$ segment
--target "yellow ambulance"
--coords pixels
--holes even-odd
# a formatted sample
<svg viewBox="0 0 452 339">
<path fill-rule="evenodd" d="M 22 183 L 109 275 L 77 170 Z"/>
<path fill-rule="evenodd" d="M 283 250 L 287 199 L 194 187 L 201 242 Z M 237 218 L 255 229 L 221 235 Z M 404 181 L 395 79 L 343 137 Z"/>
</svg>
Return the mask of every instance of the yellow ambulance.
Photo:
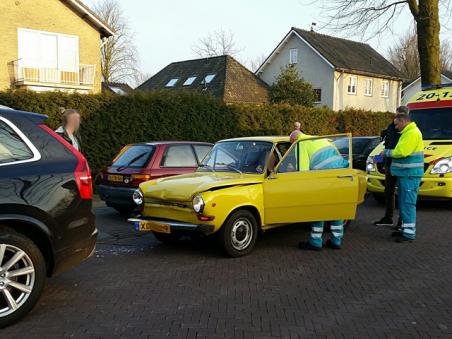
<svg viewBox="0 0 452 339">
<path fill-rule="evenodd" d="M 419 192 L 420 197 L 445 198 L 452 199 L 452 84 L 434 86 L 417 93 L 407 104 L 410 111 L 411 120 L 416 122 L 423 135 L 424 143 L 424 173 Z M 382 200 L 383 196 L 385 180 L 385 170 L 383 160 L 379 155 L 384 148 L 384 144 L 382 143 L 371 152 L 366 164 L 366 170 L 368 177 L 368 191 L 372 192 L 377 200 Z"/>
</svg>

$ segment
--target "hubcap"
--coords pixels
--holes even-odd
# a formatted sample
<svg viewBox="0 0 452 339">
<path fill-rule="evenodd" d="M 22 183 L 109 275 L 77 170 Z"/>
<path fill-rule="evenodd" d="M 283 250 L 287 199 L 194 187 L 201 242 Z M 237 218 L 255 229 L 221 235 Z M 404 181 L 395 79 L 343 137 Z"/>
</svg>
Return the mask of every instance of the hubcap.
<svg viewBox="0 0 452 339">
<path fill-rule="evenodd" d="M 0 317 L 6 316 L 12 313 L 22 306 L 27 300 L 32 292 L 35 280 L 35 270 L 32 262 L 28 255 L 22 250 L 20 248 L 6 244 L 0 244 Z"/>
<path fill-rule="evenodd" d="M 251 242 L 253 235 L 253 229 L 249 220 L 244 218 L 245 219 L 238 219 L 234 224 L 231 232 L 232 246 L 237 250 L 243 250 L 247 248 Z"/>
</svg>

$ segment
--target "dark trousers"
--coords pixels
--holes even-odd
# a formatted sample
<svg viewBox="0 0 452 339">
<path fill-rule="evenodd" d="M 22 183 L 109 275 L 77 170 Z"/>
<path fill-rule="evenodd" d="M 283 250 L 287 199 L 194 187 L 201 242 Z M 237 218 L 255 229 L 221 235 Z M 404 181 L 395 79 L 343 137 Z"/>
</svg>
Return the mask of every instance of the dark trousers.
<svg viewBox="0 0 452 339">
<path fill-rule="evenodd" d="M 388 165 L 385 169 L 385 188 L 384 192 L 385 198 L 385 206 L 386 208 L 385 213 L 385 217 L 392 219 L 394 214 L 395 204 L 395 189 L 397 181 L 397 177 L 391 175 L 389 166 Z"/>
</svg>

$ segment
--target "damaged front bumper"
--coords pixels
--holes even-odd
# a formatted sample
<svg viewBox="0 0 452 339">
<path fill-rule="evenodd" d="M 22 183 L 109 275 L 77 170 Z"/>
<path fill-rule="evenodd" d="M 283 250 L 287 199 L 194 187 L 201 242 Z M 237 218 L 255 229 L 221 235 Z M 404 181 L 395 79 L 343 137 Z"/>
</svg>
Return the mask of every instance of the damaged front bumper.
<svg viewBox="0 0 452 339">
<path fill-rule="evenodd" d="M 132 223 L 137 231 L 144 232 L 151 231 L 161 233 L 166 233 L 168 234 L 177 232 L 184 233 L 184 232 L 191 233 L 199 233 L 205 235 L 213 233 L 214 225 L 206 224 L 195 224 L 171 220 L 163 219 L 149 218 L 141 217 L 136 218 L 129 218 L 128 222 Z"/>
</svg>

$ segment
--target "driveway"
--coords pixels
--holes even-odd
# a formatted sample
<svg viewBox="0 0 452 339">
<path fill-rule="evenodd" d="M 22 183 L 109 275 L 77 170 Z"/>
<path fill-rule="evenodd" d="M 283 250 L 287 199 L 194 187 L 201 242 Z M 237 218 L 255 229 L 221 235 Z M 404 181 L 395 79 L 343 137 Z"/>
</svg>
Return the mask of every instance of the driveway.
<svg viewBox="0 0 452 339">
<path fill-rule="evenodd" d="M 343 250 L 337 251 L 324 249 L 320 252 L 301 251 L 297 247 L 298 240 L 307 239 L 308 231 L 307 225 L 297 225 L 268 232 L 260 237 L 256 249 L 251 255 L 236 259 L 226 258 L 213 242 L 184 240 L 175 245 L 162 245 L 150 234 L 138 234 L 125 222 L 126 218 L 98 202 L 95 209 L 100 235 L 99 243 L 95 255 L 82 265 L 49 280 L 42 298 L 31 314 L 18 324 L 0 332 L 2 338 L 51 338 L 71 337 L 98 338 L 129 337 L 211 338 L 334 337 L 342 338 L 359 337 L 391 338 L 410 337 L 452 337 L 452 203 L 425 202 L 420 204 L 418 216 L 418 239 L 413 244 L 399 244 L 392 242 L 389 228 L 378 228 L 371 225 L 371 221 L 381 217 L 382 207 L 370 198 L 359 209 L 357 218 L 346 232 Z"/>
</svg>

